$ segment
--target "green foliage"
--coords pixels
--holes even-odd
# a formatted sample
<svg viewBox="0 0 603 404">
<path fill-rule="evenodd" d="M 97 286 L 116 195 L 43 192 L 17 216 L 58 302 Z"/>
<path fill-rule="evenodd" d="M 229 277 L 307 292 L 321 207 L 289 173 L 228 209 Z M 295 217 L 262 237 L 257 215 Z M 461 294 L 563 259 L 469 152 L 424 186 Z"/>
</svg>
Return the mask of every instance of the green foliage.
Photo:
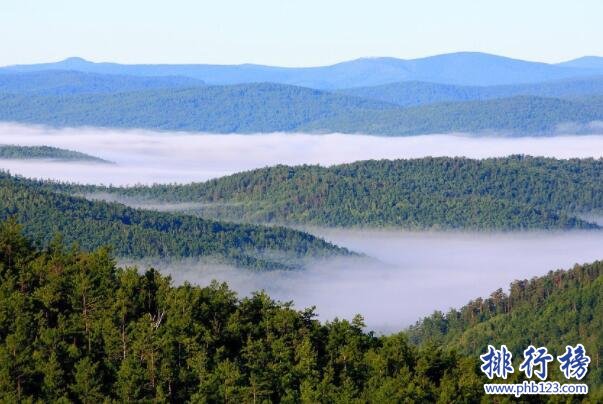
<svg viewBox="0 0 603 404">
<path fill-rule="evenodd" d="M 508 295 L 498 290 L 488 299 L 478 299 L 444 316 L 439 312 L 405 332 L 381 337 L 365 331 L 362 317 L 319 323 L 312 309 L 297 311 L 288 303 L 275 302 L 262 292 L 240 299 L 224 284 L 213 283 L 204 287 L 186 284 L 177 287 L 153 269 L 140 274 L 136 268 L 118 268 L 105 249 L 89 252 L 68 249 L 58 239 L 46 249 L 35 249 L 12 220 L 0 224 L 0 401 L 7 402 L 228 402 L 355 403 L 412 402 L 484 402 L 483 385 L 488 380 L 479 372 L 477 357 L 488 344 L 507 344 L 516 353 L 530 343 L 546 345 L 556 353 L 563 344 L 583 343 L 592 359 L 587 382 L 592 392 L 585 398 L 595 403 L 601 396 L 602 379 L 600 366 L 603 262 L 580 266 L 531 280 L 514 282 Z M 554 370 L 550 379 L 563 380 Z M 516 371 L 513 382 L 522 381 Z"/>
<path fill-rule="evenodd" d="M 395 136 L 429 133 L 494 131 L 519 135 L 526 134 L 549 134 L 556 131 L 559 125 L 576 124 L 587 127 L 590 122 L 603 120 L 603 102 L 601 96 L 594 95 L 581 99 L 569 99 L 547 98 L 527 95 L 506 98 L 432 104 L 405 108 L 391 103 L 361 98 L 355 96 L 280 84 L 261 83 L 224 86 L 212 86 L 182 89 L 177 88 L 102 94 L 47 95 L 0 93 L 0 120 L 60 126 L 89 126 L 194 131 L 221 133 L 298 132 L 302 131 L 356 133 Z"/>
<path fill-rule="evenodd" d="M 447 102 L 452 102 L 476 100 L 483 100 L 512 97 L 520 95 L 528 95 L 542 97 L 565 98 L 589 95 L 603 95 L 603 77 L 578 78 L 529 84 L 504 85 L 492 86 L 464 86 L 416 81 L 393 83 L 370 87 L 361 87 L 338 90 L 339 93 L 377 101 L 392 103 L 405 107 Z"/>
<path fill-rule="evenodd" d="M 484 379 L 477 373 L 476 358 L 466 358 L 441 348 L 426 350 L 411 347 L 403 333 L 383 338 L 363 331 L 362 317 L 318 323 L 312 310 L 296 311 L 290 305 L 276 302 L 261 292 L 240 300 L 225 284 L 213 283 L 206 287 L 171 285 L 170 280 L 152 269 L 140 275 L 135 268 L 117 268 L 111 256 L 104 250 L 81 252 L 57 242 L 43 250 L 32 248 L 13 221 L 0 225 L 0 402 L 99 402 L 105 399 L 114 402 L 309 402 L 339 403 L 362 402 L 447 402 L 458 399 L 467 402 L 480 401 Z"/>
<path fill-rule="evenodd" d="M 391 108 L 391 105 L 307 88 L 268 83 L 227 86 L 211 86 L 187 89 L 154 90 L 113 94 L 58 96 L 45 96 L 0 94 L 0 119 L 4 120 L 37 123 L 60 126 L 98 126 L 132 128 L 145 128 L 230 133 L 268 132 L 277 131 L 294 131 L 299 127 L 311 121 L 334 116 L 343 112 L 351 112 L 364 108 Z"/>
<path fill-rule="evenodd" d="M 201 207 L 186 209 L 201 216 L 243 221 L 338 226 L 399 226 L 408 228 L 507 229 L 592 228 L 597 226 L 575 217 L 577 213 L 603 210 L 603 160 L 583 159 L 562 160 L 519 156 L 478 160 L 460 158 L 428 158 L 409 160 L 394 160 L 366 161 L 329 167 L 311 166 L 278 166 L 241 173 L 202 183 L 123 188 L 81 187 L 49 183 L 45 185 L 67 192 L 93 193 L 98 192 L 113 194 L 138 201 L 143 200 L 167 202 L 201 202 Z"/>
<path fill-rule="evenodd" d="M 360 110 L 349 113 L 345 112 L 336 116 L 309 122 L 298 129 L 305 131 L 323 131 L 347 133 L 361 133 L 392 136 L 438 133 L 465 132 L 487 133 L 492 131 L 505 135 L 549 135 L 563 129 L 564 125 L 571 128 L 571 133 L 578 131 L 588 131 L 588 124 L 594 121 L 600 121 L 603 117 L 603 97 L 599 96 L 584 97 L 574 100 L 528 96 L 517 96 L 506 98 L 478 101 L 439 103 L 406 108 L 375 110 Z"/>
<path fill-rule="evenodd" d="M 108 245 L 120 257 L 142 258 L 157 257 L 164 258 L 207 257 L 249 268 L 264 269 L 289 269 L 301 267 L 305 258 L 345 254 L 349 252 L 303 232 L 283 228 L 234 224 L 206 220 L 190 216 L 155 212 L 129 208 L 121 204 L 87 200 L 43 189 L 37 182 L 0 173 L 0 219 L 13 217 L 24 226 L 26 234 L 46 246 L 50 245 L 55 234 L 63 234 L 67 244 L 76 243 L 87 251 Z"/>
<path fill-rule="evenodd" d="M 46 146 L 28 146 L 6 145 L 0 145 L 0 159 L 48 159 L 68 161 L 86 161 L 108 163 L 108 161 L 83 153 L 69 150 Z"/>
<path fill-rule="evenodd" d="M 517 360 L 521 361 L 523 350 L 530 345 L 548 347 L 552 353 L 559 355 L 563 353 L 566 345 L 583 344 L 592 360 L 586 382 L 594 393 L 603 397 L 603 368 L 599 365 L 603 351 L 603 260 L 592 264 L 577 266 L 568 271 L 551 271 L 546 276 L 514 282 L 510 285 L 510 292 L 506 293 L 501 289 L 494 292 L 487 299 L 478 298 L 459 309 L 452 309 L 446 313 L 437 312 L 411 326 L 408 333 L 411 342 L 418 345 L 441 344 L 456 349 L 460 353 L 473 356 L 484 353 L 488 344 L 499 346 L 505 343 Z M 554 369 L 552 378 L 563 380 L 558 369 Z"/>
<path fill-rule="evenodd" d="M 1 72 L 0 77 L 0 93 L 32 95 L 61 96 L 79 94 L 106 94 L 157 89 L 178 89 L 204 86 L 202 81 L 184 77 L 172 77 L 168 76 L 158 77 L 140 77 L 116 74 L 98 74 L 74 71 L 67 68 L 63 70 L 28 72 Z"/>
</svg>

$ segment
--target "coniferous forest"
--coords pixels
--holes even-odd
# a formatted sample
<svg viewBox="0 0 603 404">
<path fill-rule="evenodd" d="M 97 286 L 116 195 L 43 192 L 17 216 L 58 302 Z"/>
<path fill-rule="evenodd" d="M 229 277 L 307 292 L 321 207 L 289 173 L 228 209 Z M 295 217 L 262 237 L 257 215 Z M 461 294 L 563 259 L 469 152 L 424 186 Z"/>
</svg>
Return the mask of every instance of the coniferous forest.
<svg viewBox="0 0 603 404">
<path fill-rule="evenodd" d="M 3 402 L 186 402 L 375 402 L 480 402 L 485 378 L 478 369 L 477 356 L 467 354 L 481 351 L 493 340 L 487 336 L 492 322 L 504 322 L 504 334 L 496 335 L 516 350 L 526 342 L 525 321 L 531 321 L 533 337 L 558 347 L 567 336 L 582 336 L 594 362 L 588 378 L 591 389 L 587 402 L 601 402 L 603 382 L 599 363 L 603 265 L 599 262 L 553 273 L 541 278 L 513 283 L 509 296 L 497 291 L 488 299 L 475 301 L 444 316 L 438 312 L 406 332 L 382 337 L 364 330 L 363 318 L 318 322 L 312 309 L 296 310 L 288 303 L 275 302 L 263 292 L 241 299 L 224 284 L 176 286 L 153 269 L 119 268 L 106 248 L 87 253 L 68 246 L 57 238 L 44 249 L 35 248 L 11 219 L 0 226 L 0 396 Z"/>
<path fill-rule="evenodd" d="M 0 159 L 20 159 L 24 160 L 39 159 L 47 159 L 63 161 L 84 161 L 100 163 L 109 163 L 108 161 L 79 152 L 46 146 L 27 146 L 5 145 L 0 145 Z"/>
<path fill-rule="evenodd" d="M 56 234 L 61 234 L 69 245 L 74 243 L 89 251 L 102 246 L 111 246 L 113 252 L 120 257 L 177 259 L 182 258 L 206 258 L 254 270 L 287 269 L 301 268 L 304 258 L 313 258 L 348 255 L 348 251 L 306 233 L 282 227 L 236 224 L 198 218 L 188 215 L 181 215 L 129 208 L 121 204 L 90 200 L 41 189 L 35 181 L 0 173 L 0 219 L 14 218 L 23 225 L 25 233 L 43 245 L 48 245 Z"/>
<path fill-rule="evenodd" d="M 581 218 L 581 214 L 603 210 L 603 159 L 556 159 L 525 156 L 478 160 L 448 157 L 401 160 L 371 160 L 327 167 L 315 166 L 276 166 L 232 175 L 201 183 L 118 188 L 48 183 L 42 184 L 56 191 L 81 194 L 110 194 L 123 197 L 124 201 L 175 202 L 201 202 L 201 207 L 186 207 L 184 211 L 204 217 L 248 222 L 322 225 L 340 227 L 358 226 L 373 227 L 398 227 L 416 229 L 463 229 L 496 230 L 598 228 L 596 224 Z"/>
<path fill-rule="evenodd" d="M 0 404 L 190 403 L 195 404 L 508 404 L 512 403 L 603 404 L 603 42 L 603 1 L 560 2 L 380 1 L 180 1 L 98 1 L 3 1 L 0 13 Z"/>
</svg>

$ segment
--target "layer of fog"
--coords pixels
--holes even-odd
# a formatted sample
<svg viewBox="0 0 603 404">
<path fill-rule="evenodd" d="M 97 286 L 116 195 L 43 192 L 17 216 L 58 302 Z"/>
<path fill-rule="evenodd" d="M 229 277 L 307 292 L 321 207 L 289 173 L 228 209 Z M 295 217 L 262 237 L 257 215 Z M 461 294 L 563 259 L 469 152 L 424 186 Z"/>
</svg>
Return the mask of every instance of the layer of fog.
<svg viewBox="0 0 603 404">
<path fill-rule="evenodd" d="M 311 231 L 337 244 L 376 258 L 372 262 L 365 259 L 342 259 L 318 262 L 303 271 L 259 273 L 219 266 L 178 263 L 160 265 L 162 271 L 171 274 L 176 283 L 187 281 L 205 286 L 213 279 L 229 282 L 230 286 L 243 295 L 264 289 L 274 298 L 283 301 L 293 300 L 297 308 L 316 306 L 320 319 L 327 320 L 336 317 L 350 318 L 360 312 L 365 318 L 368 328 L 382 332 L 397 331 L 437 309 L 445 311 L 451 307 L 459 307 L 476 297 L 486 297 L 493 291 L 501 287 L 506 290 L 511 281 L 546 274 L 549 270 L 568 269 L 576 263 L 590 262 L 603 258 L 603 232 L 500 233 L 496 234 L 474 233 L 369 231 L 326 230 Z"/>
<path fill-rule="evenodd" d="M 299 308 L 315 305 L 322 319 L 330 319 L 336 316 L 350 318 L 357 313 L 363 313 L 370 328 L 384 331 L 397 330 L 438 309 L 443 310 L 464 304 L 474 297 L 485 296 L 515 279 L 541 275 L 550 270 L 603 258 L 603 232 L 485 234 L 331 231 L 313 231 L 338 244 L 374 257 L 381 263 L 344 260 L 317 263 L 300 272 L 255 273 L 216 265 L 181 263 L 161 267 L 179 282 L 186 280 L 205 285 L 212 279 L 228 281 L 234 289 L 245 295 L 263 288 L 275 298 L 284 301 L 293 300 Z M 316 164 L 329 165 L 367 159 L 390 158 L 415 158 L 427 156 L 462 156 L 478 158 L 525 154 L 563 158 L 580 157 L 603 158 L 603 135 L 530 138 L 478 137 L 447 135 L 435 135 L 395 138 L 334 134 L 328 135 L 280 134 L 258 135 L 219 135 L 89 129 L 52 129 L 0 123 L 0 144 L 46 145 L 75 150 L 115 162 L 115 165 L 7 160 L 0 161 L 0 168 L 26 176 L 89 183 L 122 184 L 200 181 L 245 170 L 279 164 Z M 169 206 L 179 210 L 183 206 Z"/>
<path fill-rule="evenodd" d="M 25 176 L 88 183 L 117 185 L 200 181 L 246 170 L 280 164 L 316 164 L 329 165 L 371 159 L 417 158 L 427 156 L 462 156 L 478 158 L 525 154 L 563 158 L 580 157 L 603 157 L 603 135 L 510 138 L 506 137 L 481 137 L 457 135 L 433 135 L 406 137 L 384 137 L 334 134 L 324 135 L 291 134 L 219 135 L 134 130 L 82 129 L 53 129 L 42 127 L 0 123 L 0 144 L 47 145 L 79 151 L 118 163 L 114 165 L 100 166 L 96 164 L 68 162 L 47 162 L 8 160 L 0 161 L 0 168 Z"/>
</svg>

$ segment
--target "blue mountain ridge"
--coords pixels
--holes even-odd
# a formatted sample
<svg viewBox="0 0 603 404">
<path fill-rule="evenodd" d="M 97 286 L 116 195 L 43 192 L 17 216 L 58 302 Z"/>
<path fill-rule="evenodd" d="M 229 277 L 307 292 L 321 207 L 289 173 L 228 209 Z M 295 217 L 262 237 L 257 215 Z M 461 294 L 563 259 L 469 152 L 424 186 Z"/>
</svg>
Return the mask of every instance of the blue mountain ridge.
<svg viewBox="0 0 603 404">
<path fill-rule="evenodd" d="M 328 66 L 310 67 L 282 67 L 251 64 L 231 65 L 191 64 L 134 64 L 98 63 L 87 61 L 81 58 L 70 58 L 59 62 L 24 65 L 16 65 L 0 68 L 0 72 L 29 72 L 45 70 L 71 70 L 92 73 L 143 76 L 181 76 L 204 81 L 208 84 L 219 85 L 266 82 L 295 85 L 320 89 L 334 89 L 369 86 L 408 81 L 423 81 L 447 84 L 485 86 L 530 83 L 603 74 L 603 67 L 591 61 L 583 68 L 580 59 L 559 64 L 554 64 L 526 61 L 478 52 L 460 52 L 407 60 L 388 57 L 364 58 L 343 62 Z"/>
</svg>

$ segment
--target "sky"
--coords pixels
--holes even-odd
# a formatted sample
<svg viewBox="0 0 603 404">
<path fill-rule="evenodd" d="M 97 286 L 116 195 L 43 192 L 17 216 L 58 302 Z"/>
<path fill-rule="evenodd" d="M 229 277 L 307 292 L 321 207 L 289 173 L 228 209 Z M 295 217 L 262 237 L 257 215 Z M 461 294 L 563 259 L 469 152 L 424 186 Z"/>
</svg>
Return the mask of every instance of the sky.
<svg viewBox="0 0 603 404">
<path fill-rule="evenodd" d="M 457 51 L 480 51 L 523 59 L 553 63 L 588 55 L 603 55 L 603 23 L 603 0 L 418 0 L 414 1 L 394 0 L 227 0 L 213 1 L 191 0 L 2 0 L 0 10 L 0 65 L 20 64 L 55 61 L 76 55 L 94 61 L 111 61 L 125 63 L 211 63 L 224 64 L 255 63 L 286 66 L 302 66 L 325 65 L 360 57 L 389 56 L 407 59 Z"/>
</svg>

